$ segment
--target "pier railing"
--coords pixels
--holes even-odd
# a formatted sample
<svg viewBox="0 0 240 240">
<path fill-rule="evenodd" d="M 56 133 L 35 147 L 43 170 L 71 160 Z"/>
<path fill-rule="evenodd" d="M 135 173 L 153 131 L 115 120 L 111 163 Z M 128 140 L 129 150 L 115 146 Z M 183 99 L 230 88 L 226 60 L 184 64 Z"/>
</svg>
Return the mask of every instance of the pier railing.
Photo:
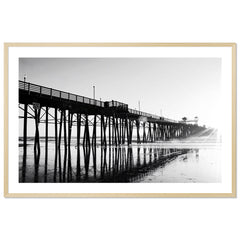
<svg viewBox="0 0 240 240">
<path fill-rule="evenodd" d="M 19 89 L 22 90 L 28 91 L 29 95 L 32 92 L 37 93 L 41 95 L 46 95 L 51 97 L 59 98 L 59 99 L 75 101 L 77 102 L 84 103 L 101 107 L 104 107 L 104 102 L 86 97 L 58 90 L 51 88 L 46 87 L 34 84 L 27 82 L 19 81 Z"/>
<path fill-rule="evenodd" d="M 105 107 L 104 101 L 101 101 L 78 95 L 66 92 L 51 88 L 42 86 L 28 82 L 23 81 L 19 80 L 19 90 L 23 90 L 28 92 L 28 94 L 35 93 L 41 95 L 49 96 L 51 98 L 56 98 L 60 99 L 73 101 L 81 103 L 88 104 L 100 107 Z M 167 118 L 158 116 L 158 115 L 151 114 L 133 109 L 128 108 L 128 112 L 132 114 L 154 119 L 158 121 L 170 122 L 175 123 L 179 123 L 179 121 L 177 121 Z M 115 104 L 119 102 L 115 101 L 112 101 L 111 100 L 110 105 L 115 103 Z"/>
<path fill-rule="evenodd" d="M 174 120 L 156 115 L 144 112 L 132 109 L 128 109 L 129 112 L 133 114 L 141 116 L 150 118 L 155 119 L 161 121 L 165 121 L 175 123 L 179 123 L 179 121 Z"/>
</svg>

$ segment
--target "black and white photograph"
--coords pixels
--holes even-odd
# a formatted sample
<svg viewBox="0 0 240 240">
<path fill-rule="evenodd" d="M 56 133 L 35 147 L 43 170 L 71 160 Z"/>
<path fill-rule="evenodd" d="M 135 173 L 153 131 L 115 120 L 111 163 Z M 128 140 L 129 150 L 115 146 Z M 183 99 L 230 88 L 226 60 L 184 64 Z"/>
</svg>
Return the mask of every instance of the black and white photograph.
<svg viewBox="0 0 240 240">
<path fill-rule="evenodd" d="M 219 122 L 220 117 L 221 85 L 221 70 L 222 62 L 221 58 L 116 58 L 19 58 L 19 183 L 153 183 L 220 183 L 222 178 L 221 173 L 221 126 Z"/>
<path fill-rule="evenodd" d="M 9 53 L 5 55 L 8 69 L 6 76 L 9 95 L 5 95 L 9 101 L 6 110 L 10 112 L 4 117 L 9 118 L 9 148 L 15 151 L 9 151 L 5 163 L 5 190 L 10 196 L 33 197 L 184 197 L 232 196 L 235 192 L 235 141 L 234 132 L 236 127 L 235 96 L 234 92 L 235 80 L 234 69 L 236 65 L 235 52 L 235 45 L 231 43 L 222 44 L 194 43 L 190 44 L 130 43 L 41 44 L 10 43 L 5 46 Z"/>
</svg>

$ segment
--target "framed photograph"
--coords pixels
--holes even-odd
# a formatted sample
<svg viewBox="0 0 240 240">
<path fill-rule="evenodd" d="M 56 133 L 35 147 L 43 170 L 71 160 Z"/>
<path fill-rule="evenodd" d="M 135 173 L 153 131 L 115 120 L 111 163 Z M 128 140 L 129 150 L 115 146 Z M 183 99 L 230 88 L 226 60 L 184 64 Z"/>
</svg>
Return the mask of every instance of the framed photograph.
<svg viewBox="0 0 240 240">
<path fill-rule="evenodd" d="M 5 78 L 4 101 L 5 111 L 4 120 L 5 164 L 4 193 L 5 197 L 236 197 L 236 43 L 5 43 Z"/>
</svg>

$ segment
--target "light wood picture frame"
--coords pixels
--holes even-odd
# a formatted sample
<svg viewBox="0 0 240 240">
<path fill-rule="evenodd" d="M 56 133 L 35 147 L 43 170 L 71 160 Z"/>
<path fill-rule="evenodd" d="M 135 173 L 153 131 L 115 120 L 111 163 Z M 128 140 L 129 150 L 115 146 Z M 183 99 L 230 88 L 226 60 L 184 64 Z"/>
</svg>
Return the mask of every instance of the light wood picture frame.
<svg viewBox="0 0 240 240">
<path fill-rule="evenodd" d="M 123 198 L 200 197 L 236 197 L 236 43 L 4 43 L 4 196 L 13 198 L 24 197 L 53 197 L 84 198 L 88 197 Z M 71 151 L 80 151 L 86 164 L 85 150 L 91 149 L 88 156 L 87 165 L 74 160 L 74 169 L 70 168 L 73 163 L 67 162 L 72 179 L 63 181 L 64 161 L 61 157 L 62 145 L 61 133 L 70 140 L 65 146 L 71 159 Z M 156 88 L 170 89 L 169 84 L 173 84 L 168 94 L 161 92 L 161 100 L 158 105 L 168 105 L 167 94 L 178 107 L 181 101 L 185 108 L 167 112 L 168 107 L 151 111 L 159 96 L 153 93 Z M 46 153 L 50 147 L 46 142 L 53 141 L 53 151 L 55 151 L 55 163 L 48 153 L 48 173 L 44 175 L 44 165 L 40 152 L 43 140 Z M 49 114 L 55 120 L 55 130 L 48 128 L 49 139 L 40 135 L 47 130 L 38 128 L 41 119 Z M 116 155 L 128 154 L 129 147 L 131 157 L 118 162 L 115 169 L 110 156 L 117 149 Z M 207 108 L 211 97 L 217 96 L 212 115 L 220 114 L 210 119 L 209 109 L 204 112 L 198 102 Z M 202 112 L 198 122 L 198 117 L 191 116 L 174 117 L 188 109 Z M 59 85 L 55 86 L 58 76 L 52 73 L 61 70 L 64 76 Z M 222 132 L 204 125 L 205 119 L 207 125 L 218 123 Z M 77 144 L 71 145 L 71 131 L 75 131 Z M 81 73 L 82 65 L 87 66 L 83 75 L 76 81 L 76 74 Z M 29 161 L 25 153 L 35 151 L 33 161 Z M 64 135 L 64 120 L 68 118 L 68 133 Z M 23 124 L 27 124 L 27 118 L 34 122 L 32 126 L 24 128 Z M 202 89 L 193 86 L 200 86 L 200 74 L 205 85 Z M 100 100 L 94 96 L 98 89 L 102 94 Z M 19 132 L 27 132 L 36 134 L 20 136 Z M 115 88 L 123 84 L 127 92 Z M 105 163 L 100 161 L 100 151 L 105 157 Z M 36 79 L 49 79 L 49 85 Z M 218 134 L 217 142 L 208 141 Z M 186 99 L 187 92 L 191 92 L 192 99 Z M 105 84 L 106 97 L 100 83 Z M 191 87 L 190 77 L 196 82 Z M 204 99 L 193 100 L 201 95 Z M 179 94 L 179 89 L 184 85 L 183 91 Z M 146 105 L 141 106 L 140 97 Z M 93 97 L 86 94 L 93 91 Z M 17 118 L 21 111 L 21 121 Z M 83 91 L 78 88 L 82 83 Z M 94 87 L 91 78 L 95 78 Z M 117 95 L 117 99 L 108 97 Z M 118 101 L 124 98 L 128 102 Z M 137 101 L 136 108 L 131 107 Z M 116 80 L 109 79 L 116 75 Z M 170 116 L 165 117 L 165 110 Z M 130 79 L 134 79 L 135 87 Z M 20 176 L 24 170 L 24 178 Z M 173 104 L 168 104 L 172 110 Z M 202 140 L 206 135 L 208 140 Z M 211 149 L 209 154 L 205 149 Z M 94 154 L 99 155 L 94 160 Z M 66 78 L 73 78 L 72 82 Z M 144 90 L 147 97 L 143 96 Z M 94 116 L 90 121 L 89 116 Z M 152 101 L 153 105 L 147 104 Z M 39 109 L 43 109 L 42 114 Z M 87 126 L 91 122 L 92 126 Z M 151 85 L 148 89 L 147 84 Z"/>
</svg>

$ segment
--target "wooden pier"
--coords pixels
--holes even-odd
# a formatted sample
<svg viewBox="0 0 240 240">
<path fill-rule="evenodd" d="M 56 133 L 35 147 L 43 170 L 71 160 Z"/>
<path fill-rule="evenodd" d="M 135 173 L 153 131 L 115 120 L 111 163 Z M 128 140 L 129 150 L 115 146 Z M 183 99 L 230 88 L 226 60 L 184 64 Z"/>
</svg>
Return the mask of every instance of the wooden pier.
<svg viewBox="0 0 240 240">
<path fill-rule="evenodd" d="M 73 176 L 65 173 L 71 173 L 71 143 L 73 127 L 76 127 L 77 146 L 77 168 L 80 168 L 80 145 L 83 145 L 84 155 L 88 156 L 91 148 L 93 156 L 96 151 L 97 139 L 100 139 L 100 146 L 105 147 L 110 146 L 131 145 L 136 135 L 136 143 L 140 144 L 149 142 L 166 141 L 173 139 L 180 139 L 188 137 L 205 129 L 206 128 L 193 124 L 189 124 L 144 112 L 130 109 L 127 104 L 112 100 L 110 101 L 102 101 L 38 85 L 27 82 L 19 81 L 19 108 L 24 112 L 18 117 L 23 118 L 23 165 L 26 164 L 28 128 L 28 118 L 34 119 L 35 136 L 34 141 L 34 157 L 36 172 L 38 168 L 40 156 L 40 136 L 39 125 L 45 124 L 45 132 L 43 137 L 45 137 L 45 173 L 47 173 L 49 128 L 49 124 L 54 124 L 55 148 L 55 167 L 54 171 L 58 171 L 63 178 L 59 181 L 65 181 L 65 176 L 69 182 Z M 64 150 L 63 161 L 61 158 L 61 143 L 63 140 Z"/>
</svg>

